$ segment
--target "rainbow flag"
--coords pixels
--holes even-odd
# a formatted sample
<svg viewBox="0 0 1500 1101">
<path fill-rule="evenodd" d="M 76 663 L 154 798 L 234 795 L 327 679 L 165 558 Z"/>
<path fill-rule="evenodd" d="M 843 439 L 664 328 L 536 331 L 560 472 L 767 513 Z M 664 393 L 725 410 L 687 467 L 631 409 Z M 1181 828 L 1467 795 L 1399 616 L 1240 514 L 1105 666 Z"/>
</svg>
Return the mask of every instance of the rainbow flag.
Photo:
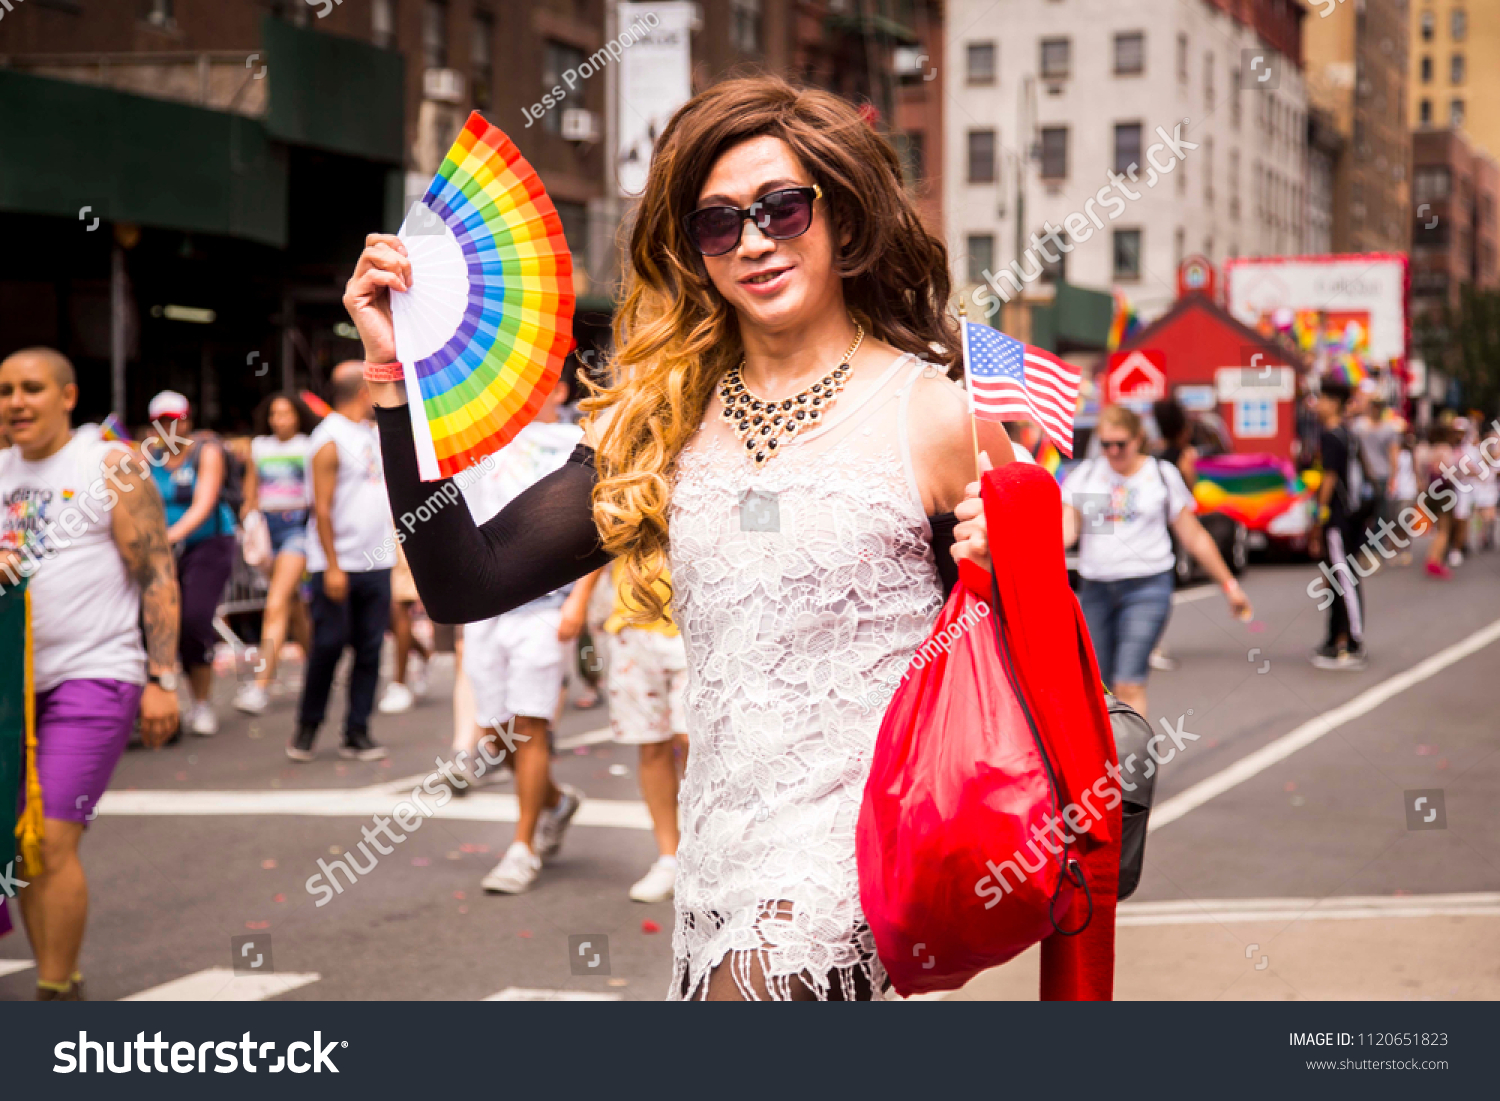
<svg viewBox="0 0 1500 1101">
<path fill-rule="evenodd" d="M 132 438 L 121 420 L 115 413 L 111 412 L 105 416 L 100 423 L 101 433 L 101 439 L 106 441 L 131 442 Z"/>
<path fill-rule="evenodd" d="M 1313 490 L 1294 471 L 1290 463 L 1269 454 L 1232 454 L 1199 459 L 1196 465 L 1198 480 L 1194 488 L 1194 496 L 1201 513 L 1212 511 L 1224 514 L 1244 524 L 1249 530 L 1263 530 L 1269 522 L 1300 500 L 1305 500 Z"/>
<path fill-rule="evenodd" d="M 1115 308 L 1107 339 L 1107 350 L 1111 352 L 1116 351 L 1141 328 L 1140 318 L 1135 308 L 1121 292 L 1117 290 L 1114 292 Z"/>
</svg>

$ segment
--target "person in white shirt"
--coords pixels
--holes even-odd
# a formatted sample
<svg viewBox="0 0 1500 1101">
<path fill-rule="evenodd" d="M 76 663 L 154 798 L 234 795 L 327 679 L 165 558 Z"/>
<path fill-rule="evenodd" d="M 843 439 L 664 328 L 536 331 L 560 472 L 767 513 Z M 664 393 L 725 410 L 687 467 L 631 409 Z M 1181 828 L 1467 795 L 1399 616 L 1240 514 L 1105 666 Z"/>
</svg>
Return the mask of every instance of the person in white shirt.
<svg viewBox="0 0 1500 1101">
<path fill-rule="evenodd" d="M 1224 562 L 1213 539 L 1196 519 L 1193 499 L 1175 465 L 1153 459 L 1145 450 L 1145 429 L 1139 416 L 1123 406 L 1108 406 L 1101 411 L 1096 432 L 1103 456 L 1082 463 L 1067 476 L 1062 488 L 1064 545 L 1079 541 L 1080 604 L 1086 618 L 1102 678 L 1115 696 L 1145 716 L 1149 655 L 1162 634 L 1171 605 L 1175 558 L 1171 541 L 1172 532 L 1223 588 L 1232 610 L 1240 619 L 1250 619 L 1252 606 Z"/>
<path fill-rule="evenodd" d="M 299 397 L 291 393 L 276 393 L 264 400 L 254 413 L 258 433 L 251 443 L 251 461 L 247 467 L 241 517 L 258 510 L 264 516 L 270 539 L 272 559 L 259 647 L 260 661 L 255 680 L 242 685 L 234 698 L 234 707 L 248 714 L 261 714 L 269 704 L 267 689 L 275 679 L 279 653 L 290 627 L 293 637 L 311 651 L 306 612 L 296 592 L 306 564 L 306 533 L 310 502 L 308 460 L 312 434 L 319 420 Z"/>
<path fill-rule="evenodd" d="M 332 371 L 333 409 L 315 429 L 309 443 L 313 513 L 306 532 L 307 569 L 311 579 L 313 637 L 299 709 L 297 731 L 286 751 L 291 760 L 312 761 L 318 729 L 324 718 L 337 663 L 346 647 L 354 650 L 341 756 L 365 761 L 385 758 L 388 752 L 372 740 L 367 729 L 378 685 L 381 648 L 389 622 L 391 597 L 389 565 L 396 539 L 386 494 L 377 434 L 369 419 L 373 408 L 361 361 L 345 361 Z"/>
<path fill-rule="evenodd" d="M 78 393 L 72 364 L 55 350 L 31 347 L 0 361 L 0 428 L 14 444 L 0 453 L 0 588 L 28 579 L 37 770 L 42 792 L 41 869 L 26 869 L 19 902 L 35 957 L 39 1000 L 81 1000 L 82 976 L 76 969 L 86 922 L 89 892 L 77 848 L 139 716 L 143 742 L 154 749 L 178 728 L 177 675 L 179 593 L 163 505 L 142 458 L 122 444 L 69 428 Z M 185 445 L 173 426 L 163 429 L 168 453 Z M 6 932 L 7 918 L 0 894 L 0 933 Z"/>
</svg>

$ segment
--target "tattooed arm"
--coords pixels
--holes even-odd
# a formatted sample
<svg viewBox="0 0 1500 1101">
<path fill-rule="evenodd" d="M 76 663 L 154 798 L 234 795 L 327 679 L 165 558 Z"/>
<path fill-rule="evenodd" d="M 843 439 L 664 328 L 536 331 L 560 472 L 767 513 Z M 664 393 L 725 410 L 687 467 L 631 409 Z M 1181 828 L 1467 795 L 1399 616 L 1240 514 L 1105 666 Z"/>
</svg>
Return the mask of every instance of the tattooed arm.
<svg viewBox="0 0 1500 1101">
<path fill-rule="evenodd" d="M 142 459 L 126 450 L 112 451 L 105 459 L 106 475 L 120 493 L 111 515 L 113 536 L 127 571 L 140 587 L 148 674 L 157 675 L 174 671 L 177 661 L 180 609 L 174 559 L 168 541 L 163 504 Z M 154 683 L 147 683 L 141 702 L 141 725 L 143 741 L 153 749 L 162 744 L 177 728 L 178 704 L 176 694 Z"/>
</svg>

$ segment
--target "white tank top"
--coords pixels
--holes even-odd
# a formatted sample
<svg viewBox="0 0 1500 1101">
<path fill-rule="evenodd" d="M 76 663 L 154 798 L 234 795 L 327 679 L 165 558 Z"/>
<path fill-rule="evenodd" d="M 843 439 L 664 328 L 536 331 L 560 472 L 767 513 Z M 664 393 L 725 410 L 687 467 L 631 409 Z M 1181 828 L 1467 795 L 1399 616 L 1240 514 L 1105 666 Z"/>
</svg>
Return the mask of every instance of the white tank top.
<svg viewBox="0 0 1500 1101">
<path fill-rule="evenodd" d="M 112 535 L 110 511 L 120 492 L 103 477 L 103 458 L 121 445 L 76 432 L 62 449 L 42 462 L 25 462 L 18 446 L 0 452 L 0 549 L 20 551 L 24 568 L 30 572 L 35 691 L 46 691 L 67 680 L 107 678 L 137 684 L 145 682 L 145 658 L 139 627 L 140 589 L 128 574 Z M 0 583 L 8 583 L 8 576 L 0 570 Z M 134 492 L 154 492 L 147 486 Z"/>
</svg>

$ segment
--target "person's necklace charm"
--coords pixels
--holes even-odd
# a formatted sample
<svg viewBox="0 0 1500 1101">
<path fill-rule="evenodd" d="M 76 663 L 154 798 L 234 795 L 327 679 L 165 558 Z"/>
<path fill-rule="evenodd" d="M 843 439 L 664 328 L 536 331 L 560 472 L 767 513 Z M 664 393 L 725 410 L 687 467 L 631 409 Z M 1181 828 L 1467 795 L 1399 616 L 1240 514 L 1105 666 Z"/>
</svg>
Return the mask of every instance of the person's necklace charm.
<svg viewBox="0 0 1500 1101">
<path fill-rule="evenodd" d="M 862 343 L 865 329 L 856 323 L 856 337 L 840 362 L 829 374 L 794 396 L 779 401 L 767 402 L 750 393 L 743 380 L 743 360 L 726 374 L 720 385 L 719 394 L 723 409 L 720 417 L 731 425 L 758 469 L 802 431 L 817 424 L 844 386 L 852 370 L 850 361 Z"/>
</svg>

